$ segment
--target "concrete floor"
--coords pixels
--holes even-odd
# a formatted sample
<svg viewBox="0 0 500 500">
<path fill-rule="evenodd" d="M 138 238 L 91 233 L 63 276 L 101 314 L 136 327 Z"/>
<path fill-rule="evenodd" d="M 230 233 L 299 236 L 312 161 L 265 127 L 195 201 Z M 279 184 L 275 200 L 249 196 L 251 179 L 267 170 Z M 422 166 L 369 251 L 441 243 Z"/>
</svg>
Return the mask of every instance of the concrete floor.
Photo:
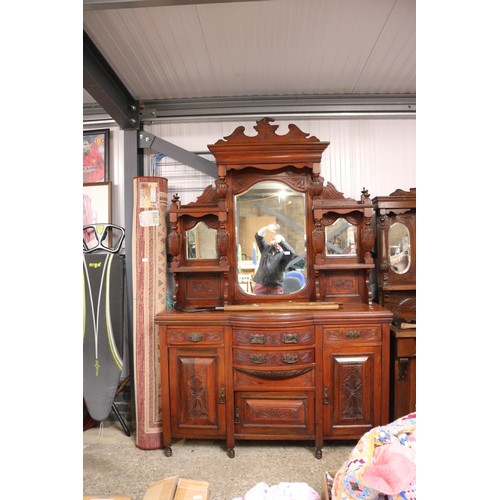
<svg viewBox="0 0 500 500">
<path fill-rule="evenodd" d="M 134 433 L 128 438 L 118 422 L 106 421 L 102 430 L 96 427 L 83 432 L 83 495 L 128 495 L 134 500 L 142 500 L 149 485 L 170 476 L 177 475 L 181 477 L 209 482 L 210 500 L 230 500 L 242 496 L 259 482 L 266 482 L 269 486 L 284 482 L 305 482 L 320 495 L 322 479 L 325 471 L 336 471 L 347 458 L 357 441 L 337 442 L 327 442 L 324 447 L 322 459 L 315 459 L 314 442 L 288 441 L 237 441 L 235 449 L 235 458 L 228 458 L 224 441 L 198 440 L 175 440 L 172 446 L 172 457 L 166 457 L 163 450 L 142 450 L 136 447 Z"/>
</svg>

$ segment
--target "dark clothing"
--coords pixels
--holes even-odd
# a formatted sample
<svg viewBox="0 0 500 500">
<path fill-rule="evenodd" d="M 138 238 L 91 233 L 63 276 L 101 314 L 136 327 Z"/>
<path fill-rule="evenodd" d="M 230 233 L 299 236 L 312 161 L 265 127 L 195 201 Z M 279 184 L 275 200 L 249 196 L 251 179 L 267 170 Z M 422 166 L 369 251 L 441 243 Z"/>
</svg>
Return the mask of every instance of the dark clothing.
<svg viewBox="0 0 500 500">
<path fill-rule="evenodd" d="M 271 245 L 266 242 L 263 237 L 256 233 L 255 237 L 257 245 L 261 253 L 261 257 L 258 269 L 254 277 L 254 281 L 263 285 L 275 288 L 282 288 L 283 284 L 284 272 L 287 265 L 294 257 L 294 250 L 285 240 L 278 244 L 283 249 L 283 253 L 279 251 Z"/>
<path fill-rule="evenodd" d="M 257 295 L 283 295 L 284 293 L 284 288 L 276 288 L 272 286 L 267 286 L 260 283 L 255 283 L 253 287 L 253 293 Z"/>
</svg>

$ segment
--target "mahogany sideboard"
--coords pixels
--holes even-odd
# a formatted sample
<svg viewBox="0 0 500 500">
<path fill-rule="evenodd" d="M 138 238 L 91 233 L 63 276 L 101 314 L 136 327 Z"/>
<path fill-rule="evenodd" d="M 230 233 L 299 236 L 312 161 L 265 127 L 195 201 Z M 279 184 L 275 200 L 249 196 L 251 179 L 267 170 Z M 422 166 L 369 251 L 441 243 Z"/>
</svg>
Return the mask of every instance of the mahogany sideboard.
<svg viewBox="0 0 500 500">
<path fill-rule="evenodd" d="M 402 321 L 416 321 L 416 267 L 417 263 L 416 246 L 416 187 L 406 191 L 399 188 L 388 196 L 376 196 L 373 201 L 375 213 L 376 239 L 376 248 L 377 302 L 394 313 L 394 322 L 398 324 Z M 391 402 L 390 411 L 391 421 L 416 411 L 416 323 L 414 328 L 402 329 L 395 325 L 391 325 Z"/>
<path fill-rule="evenodd" d="M 226 440 L 228 456 L 233 457 L 236 440 L 309 440 L 315 443 L 315 456 L 321 459 L 324 440 L 357 439 L 374 426 L 389 422 L 390 325 L 393 314 L 376 304 L 345 304 L 331 310 L 287 310 L 217 311 L 189 313 L 166 310 L 156 316 L 156 321 L 160 328 L 160 344 L 163 421 L 163 438 L 166 456 L 172 456 L 172 442 L 173 438 L 217 439 Z"/>
<path fill-rule="evenodd" d="M 208 146 L 216 161 L 218 176 L 193 203 L 182 204 L 179 195 L 174 193 L 169 210 L 170 231 L 168 235 L 169 271 L 176 281 L 168 303 L 173 305 L 155 317 L 160 332 L 161 392 L 163 417 L 163 438 L 167 456 L 171 456 L 173 438 L 224 439 L 231 458 L 238 440 L 292 440 L 315 441 L 316 457 L 321 459 L 324 440 L 357 439 L 374 426 L 389 423 L 390 329 L 393 312 L 374 302 L 368 280 L 375 267 L 372 252 L 375 240 L 373 204 L 367 189 L 363 188 L 359 200 L 345 197 L 331 182 L 324 183 L 320 167 L 322 152 L 330 145 L 290 124 L 287 133 L 280 134 L 272 118 L 258 120 L 254 135 L 247 135 L 243 126 L 236 128 L 233 133 Z M 274 271 L 271 287 L 256 286 L 267 269 L 269 246 L 286 242 L 286 267 Z"/>
</svg>

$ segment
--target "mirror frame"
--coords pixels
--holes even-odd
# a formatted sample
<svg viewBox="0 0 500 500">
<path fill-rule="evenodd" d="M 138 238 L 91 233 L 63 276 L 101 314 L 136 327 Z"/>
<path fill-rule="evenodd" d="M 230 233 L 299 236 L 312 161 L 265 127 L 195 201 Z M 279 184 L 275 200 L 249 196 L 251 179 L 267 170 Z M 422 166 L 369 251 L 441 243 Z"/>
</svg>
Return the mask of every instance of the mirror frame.
<svg viewBox="0 0 500 500">
<path fill-rule="evenodd" d="M 245 135 L 243 126 L 237 127 L 232 134 L 208 146 L 216 161 L 217 177 L 213 185 L 208 186 L 195 202 L 181 206 L 179 195 L 174 195 L 170 206 L 168 244 L 170 256 L 170 271 L 175 277 L 174 304 L 182 310 L 224 306 L 254 305 L 256 301 L 272 304 L 282 302 L 306 302 L 317 308 L 317 302 L 340 302 L 372 303 L 371 291 L 368 285 L 370 272 L 374 267 L 371 251 L 375 239 L 371 224 L 373 208 L 368 191 L 363 188 L 360 200 L 345 198 L 329 181 L 325 185 L 320 173 L 321 156 L 329 144 L 303 132 L 295 124 L 289 124 L 287 134 L 276 134 L 277 127 L 271 118 L 262 118 L 255 127 L 256 135 Z M 264 180 L 278 181 L 294 190 L 305 194 L 305 223 L 307 263 L 307 285 L 299 291 L 288 295 L 250 295 L 240 288 L 237 278 L 237 263 L 235 196 Z M 357 225 L 358 243 L 357 254 L 340 259 L 325 257 L 325 228 L 339 217 L 344 217 Z M 220 259 L 202 260 L 187 260 L 184 255 L 185 231 L 201 220 L 217 230 L 217 248 Z"/>
<path fill-rule="evenodd" d="M 238 265 L 236 229 L 237 220 L 236 197 L 242 194 L 261 182 L 267 182 L 271 181 L 281 183 L 296 192 L 304 194 L 304 235 L 310 234 L 310 228 L 312 227 L 310 198 L 307 195 L 308 178 L 306 174 L 295 169 L 287 167 L 287 168 L 268 174 L 259 174 L 252 171 L 244 171 L 236 172 L 233 177 L 234 183 L 234 187 L 231 198 L 229 201 L 229 213 L 231 214 L 228 221 L 229 225 L 233 230 L 234 238 L 233 250 L 234 258 L 233 273 L 230 273 L 229 279 L 234 281 L 234 298 L 237 303 L 245 301 L 256 301 L 256 298 L 259 302 L 274 301 L 282 301 L 291 298 L 308 298 L 311 293 L 311 284 L 312 268 L 309 261 L 310 261 L 311 250 L 309 240 L 311 239 L 306 237 L 304 246 L 306 254 L 306 274 L 307 278 L 306 283 L 299 291 L 287 294 L 277 295 L 260 295 L 248 293 L 239 286 L 238 273 Z"/>
<path fill-rule="evenodd" d="M 387 235 L 388 253 L 389 269 L 394 273 L 398 275 L 402 275 L 406 274 L 410 271 L 412 262 L 412 241 L 410 228 L 403 222 L 395 220 L 391 223 L 388 228 Z M 408 257 L 408 261 L 404 269 L 401 271 L 396 270 L 391 260 L 392 257 L 391 252 L 391 232 L 395 227 L 396 225 L 403 226 L 407 236 L 408 240 L 408 250 L 404 250 Z M 401 238 L 398 238 L 399 246 L 401 243 Z"/>
<path fill-rule="evenodd" d="M 185 257 L 187 261 L 198 260 L 218 260 L 219 256 L 217 246 L 217 227 L 210 227 L 205 220 L 197 220 L 193 227 L 185 229 L 185 247 L 184 249 L 185 253 Z M 214 233 L 207 233 L 213 236 L 213 241 L 210 241 L 211 246 L 212 244 L 216 255 L 213 257 L 189 257 L 189 239 L 190 233 L 195 231 L 200 225 L 206 226 L 207 230 Z"/>
<path fill-rule="evenodd" d="M 245 174 L 237 175 L 238 181 L 235 189 L 232 194 L 232 200 L 233 208 L 229 211 L 234 215 L 230 220 L 230 227 L 234 228 L 234 242 L 232 250 L 234 254 L 235 262 L 235 296 L 237 300 L 243 299 L 242 294 L 248 297 L 253 301 L 262 299 L 267 300 L 284 300 L 284 297 L 289 298 L 308 296 L 310 292 L 307 291 L 311 273 L 309 263 L 307 258 L 310 254 L 308 247 L 308 240 L 307 236 L 309 228 L 307 215 L 309 214 L 307 199 L 307 183 L 303 173 L 299 172 L 295 173 L 288 169 L 283 172 L 277 172 L 272 175 L 259 176 L 254 174 L 249 177 Z M 284 185 L 293 191 L 304 195 L 304 232 L 305 238 L 304 245 L 304 249 L 306 256 L 306 283 L 299 291 L 274 296 L 249 293 L 242 289 L 239 283 L 238 274 L 238 241 L 237 237 L 238 231 L 236 231 L 238 212 L 236 205 L 236 200 L 238 196 L 246 192 L 261 182 L 270 182 L 270 181 L 279 183 Z"/>
</svg>

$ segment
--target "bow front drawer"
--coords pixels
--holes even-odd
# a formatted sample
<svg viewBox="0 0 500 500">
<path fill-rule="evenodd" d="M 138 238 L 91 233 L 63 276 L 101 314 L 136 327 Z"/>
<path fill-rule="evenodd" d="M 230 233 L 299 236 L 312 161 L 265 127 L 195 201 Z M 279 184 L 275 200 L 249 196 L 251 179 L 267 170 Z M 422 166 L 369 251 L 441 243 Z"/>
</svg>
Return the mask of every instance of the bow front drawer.
<svg viewBox="0 0 500 500">
<path fill-rule="evenodd" d="M 314 349 L 288 351 L 282 350 L 284 351 L 256 351 L 244 349 L 234 349 L 233 353 L 234 363 L 238 365 L 257 366 L 293 366 L 314 363 Z"/>
<path fill-rule="evenodd" d="M 314 343 L 314 334 L 312 329 L 295 329 L 293 328 L 280 330 L 280 329 L 267 330 L 253 329 L 245 329 L 235 328 L 233 335 L 234 345 L 253 346 L 282 346 L 305 345 L 309 345 Z"/>
</svg>

